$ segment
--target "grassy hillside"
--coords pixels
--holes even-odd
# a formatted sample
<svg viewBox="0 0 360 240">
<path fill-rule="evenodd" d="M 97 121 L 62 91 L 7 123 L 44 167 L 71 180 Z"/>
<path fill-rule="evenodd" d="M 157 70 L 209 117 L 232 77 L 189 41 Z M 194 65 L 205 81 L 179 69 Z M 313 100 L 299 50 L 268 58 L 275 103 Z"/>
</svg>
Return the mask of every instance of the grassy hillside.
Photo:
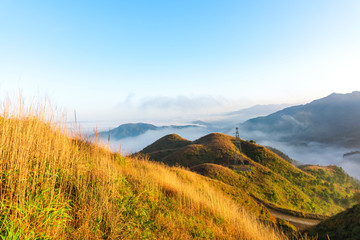
<svg viewBox="0 0 360 240">
<path fill-rule="evenodd" d="M 151 145 L 143 149 L 143 152 L 146 153 L 164 150 L 168 150 L 180 148 L 184 146 L 188 146 L 191 141 L 185 139 L 176 134 L 171 134 L 163 137 L 158 140 Z"/>
<path fill-rule="evenodd" d="M 327 200 L 332 201 L 337 204 L 341 205 L 345 207 L 349 207 L 353 203 L 354 203 L 352 195 L 353 191 L 355 189 L 359 190 L 359 181 L 351 177 L 345 173 L 343 169 L 334 165 L 326 166 L 302 165 L 300 168 L 316 177 L 316 184 L 324 186 L 323 190 L 319 195 Z"/>
<path fill-rule="evenodd" d="M 360 233 L 360 205 L 358 204 L 349 209 L 334 216 L 322 222 L 316 226 L 305 232 L 311 236 L 318 236 L 318 240 L 339 239 L 355 240 L 359 239 Z"/>
<path fill-rule="evenodd" d="M 271 151 L 276 154 L 281 158 L 289 162 L 294 165 L 298 166 L 302 164 L 302 163 L 291 158 L 287 155 L 281 151 L 273 147 L 267 146 L 265 147 L 267 148 Z"/>
<path fill-rule="evenodd" d="M 0 169 L 1 173 L 0 192 L 0 234 L 3 239 L 275 239 L 286 239 L 286 237 L 273 228 L 262 223 L 241 206 L 246 202 L 252 202 L 246 206 L 254 206 L 259 217 L 269 222 L 273 221 L 264 209 L 256 207 L 256 203 L 239 189 L 235 188 L 216 180 L 208 178 L 179 167 L 171 167 L 141 159 L 124 157 L 119 154 L 112 153 L 98 143 L 90 143 L 76 132 L 68 133 L 65 126 L 59 125 L 53 116 L 48 116 L 48 110 L 21 107 L 16 109 L 9 106 L 1 113 L 0 124 Z"/>
<path fill-rule="evenodd" d="M 177 138 L 177 144 L 171 143 L 168 148 L 165 142 L 161 140 L 169 138 L 175 135 L 169 135 L 164 137 L 142 150 L 141 153 L 147 154 L 153 159 L 157 161 L 166 163 L 168 165 L 180 165 L 188 167 L 203 163 L 228 164 L 233 161 L 234 154 L 239 152 L 229 137 L 223 134 L 213 133 L 199 139 L 193 142 Z M 163 154 L 159 156 L 157 152 L 162 151 Z M 163 143 L 159 149 L 159 142 Z"/>
<path fill-rule="evenodd" d="M 359 187 L 359 183 L 343 172 L 341 168 L 329 167 L 324 170 L 328 175 L 321 176 L 309 170 L 311 166 L 300 168 L 296 167 L 270 150 L 253 142 L 241 141 L 242 153 L 245 164 L 234 166 L 234 155 L 240 153 L 234 144 L 235 138 L 223 134 L 215 133 L 203 137 L 193 142 L 186 142 L 186 146 L 171 147 L 168 152 L 162 144 L 162 155 L 158 155 L 156 149 L 156 144 L 151 145 L 146 149 L 153 149 L 154 152 L 146 151 L 151 159 L 171 165 L 182 165 L 213 179 L 216 179 L 229 185 L 241 189 L 266 205 L 275 208 L 291 211 L 295 214 L 300 215 L 318 214 L 325 215 L 331 215 L 341 211 L 355 203 L 352 196 Z M 212 163 L 212 165 L 202 166 L 206 163 Z M 215 165 L 213 164 L 222 165 L 222 167 Z M 223 168 L 227 168 L 226 172 Z"/>
</svg>

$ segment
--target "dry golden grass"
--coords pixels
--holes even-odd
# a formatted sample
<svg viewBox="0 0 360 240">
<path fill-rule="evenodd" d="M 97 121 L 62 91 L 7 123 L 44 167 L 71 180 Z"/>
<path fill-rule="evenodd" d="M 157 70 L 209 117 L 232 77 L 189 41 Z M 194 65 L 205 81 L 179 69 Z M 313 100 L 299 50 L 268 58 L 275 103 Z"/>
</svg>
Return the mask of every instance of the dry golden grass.
<svg viewBox="0 0 360 240">
<path fill-rule="evenodd" d="M 189 214 L 196 215 L 200 213 L 216 216 L 221 216 L 225 222 L 221 228 L 217 228 L 216 222 L 210 221 L 211 228 L 217 229 L 215 233 L 219 238 L 226 239 L 284 239 L 286 238 L 273 229 L 260 224 L 256 219 L 246 212 L 223 194 L 212 187 L 199 175 L 180 168 L 170 168 L 152 162 L 136 160 L 132 160 L 133 166 L 127 169 L 126 174 L 130 174 L 133 176 L 140 176 L 148 181 L 150 180 L 154 187 L 159 187 L 165 194 L 165 196 L 175 197 L 178 201 L 180 206 L 179 209 Z M 139 168 L 134 165 L 142 165 L 145 167 Z"/>
<path fill-rule="evenodd" d="M 262 224 L 221 192 L 216 190 L 207 183 L 204 177 L 180 168 L 170 167 L 140 159 L 126 158 L 117 153 L 113 153 L 96 141 L 92 144 L 77 131 L 69 131 L 61 118 L 57 117 L 52 110 L 45 106 L 35 107 L 18 104 L 12 105 L 8 101 L 2 105 L 0 124 L 0 173 L 0 234 L 5 239 L 159 239 L 185 239 L 202 238 L 225 239 L 287 239 L 284 235 L 272 228 Z"/>
</svg>

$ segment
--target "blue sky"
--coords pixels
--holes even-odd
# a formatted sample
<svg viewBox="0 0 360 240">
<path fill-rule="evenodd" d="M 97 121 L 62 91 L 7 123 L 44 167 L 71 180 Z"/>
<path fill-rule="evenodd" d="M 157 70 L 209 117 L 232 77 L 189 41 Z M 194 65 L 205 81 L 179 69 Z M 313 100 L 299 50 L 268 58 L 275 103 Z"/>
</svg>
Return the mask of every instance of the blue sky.
<svg viewBox="0 0 360 240">
<path fill-rule="evenodd" d="M 116 120 L 121 122 L 134 121 L 155 121 L 175 119 L 184 120 L 203 116 L 210 113 L 232 111 L 255 104 L 278 103 L 300 103 L 323 97 L 333 92 L 346 93 L 360 89 L 360 1 L 311 0 L 307 1 L 215 1 L 208 0 L 160 1 L 21 1 L 0 0 L 0 95 L 15 94 L 20 88 L 25 96 L 48 96 L 53 103 L 71 113 L 75 108 L 80 120 Z"/>
</svg>

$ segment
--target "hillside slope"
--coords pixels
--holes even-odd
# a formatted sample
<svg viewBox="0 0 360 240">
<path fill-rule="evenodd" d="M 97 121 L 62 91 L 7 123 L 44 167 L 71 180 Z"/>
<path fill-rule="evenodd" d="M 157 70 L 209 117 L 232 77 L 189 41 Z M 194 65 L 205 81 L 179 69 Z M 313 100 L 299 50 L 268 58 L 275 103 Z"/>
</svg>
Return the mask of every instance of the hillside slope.
<svg viewBox="0 0 360 240">
<path fill-rule="evenodd" d="M 314 214 L 327 215 L 331 215 L 341 211 L 347 207 L 354 203 L 352 196 L 356 189 L 360 187 L 359 183 L 354 180 L 340 169 L 335 166 L 324 168 L 325 175 L 320 175 L 310 170 L 310 165 L 301 169 L 293 165 L 268 149 L 253 142 L 241 141 L 242 157 L 244 161 L 244 165 L 234 165 L 234 158 L 235 154 L 240 154 L 239 149 L 234 145 L 235 138 L 224 134 L 214 133 L 205 136 L 193 142 L 186 141 L 186 145 L 175 147 L 172 144 L 167 151 L 166 145 L 162 145 L 160 155 L 155 143 L 144 149 L 143 154 L 147 154 L 150 159 L 170 165 L 182 165 L 205 176 L 221 181 L 231 186 L 241 189 L 265 205 L 298 215 L 310 215 Z"/>
<path fill-rule="evenodd" d="M 360 204 L 358 204 L 349 209 L 334 216 L 322 222 L 314 227 L 310 229 L 305 231 L 307 233 L 311 236 L 318 236 L 318 240 L 339 239 L 355 240 L 359 239 L 360 233 Z"/>
<path fill-rule="evenodd" d="M 251 119 L 243 123 L 241 127 L 243 131 L 259 131 L 263 133 L 271 134 L 272 138 L 276 137 L 280 140 L 292 143 L 300 143 L 317 142 L 329 144 L 335 144 L 347 147 L 360 147 L 360 127 L 358 123 L 360 120 L 360 91 L 347 94 L 332 94 L 326 97 L 307 104 L 290 107 L 267 116 Z"/>
<path fill-rule="evenodd" d="M 51 121 L 52 117 L 43 117 L 47 114 L 41 110 L 34 113 L 22 107 L 19 112 L 12 110 L 14 118 L 9 118 L 7 112 L 3 113 L 4 118 L 0 118 L 0 157 L 2 161 L 0 168 L 1 173 L 0 192 L 0 235 L 5 239 L 218 239 L 286 239 L 286 237 L 270 226 L 266 226 L 241 206 L 243 202 L 252 202 L 256 210 L 260 210 L 257 215 L 265 221 L 273 222 L 271 215 L 267 215 L 266 209 L 261 210 L 251 198 L 243 197 L 240 189 L 236 189 L 217 180 L 211 179 L 178 167 L 170 167 L 136 158 L 126 158 L 116 153 L 112 153 L 97 143 L 91 143 L 77 134 L 65 132 L 66 127 Z"/>
</svg>

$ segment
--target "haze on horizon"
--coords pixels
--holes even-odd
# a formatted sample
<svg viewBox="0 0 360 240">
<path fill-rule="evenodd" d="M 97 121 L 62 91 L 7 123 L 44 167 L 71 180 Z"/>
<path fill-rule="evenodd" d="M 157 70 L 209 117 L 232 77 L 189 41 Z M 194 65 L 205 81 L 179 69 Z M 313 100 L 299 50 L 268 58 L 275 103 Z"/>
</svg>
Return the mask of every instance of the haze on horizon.
<svg viewBox="0 0 360 240">
<path fill-rule="evenodd" d="M 290 104 L 303 103 L 324 97 L 334 92 L 345 93 L 360 90 L 360 1 L 354 1 L 266 1 L 104 1 L 16 1 L 0 0 L 0 95 L 14 95 L 20 89 L 26 97 L 46 96 L 59 107 L 64 108 L 71 116 L 75 109 L 80 121 L 97 121 L 112 120 L 120 122 L 143 121 L 157 122 L 192 120 L 218 113 L 237 110 L 257 104 Z"/>
</svg>

